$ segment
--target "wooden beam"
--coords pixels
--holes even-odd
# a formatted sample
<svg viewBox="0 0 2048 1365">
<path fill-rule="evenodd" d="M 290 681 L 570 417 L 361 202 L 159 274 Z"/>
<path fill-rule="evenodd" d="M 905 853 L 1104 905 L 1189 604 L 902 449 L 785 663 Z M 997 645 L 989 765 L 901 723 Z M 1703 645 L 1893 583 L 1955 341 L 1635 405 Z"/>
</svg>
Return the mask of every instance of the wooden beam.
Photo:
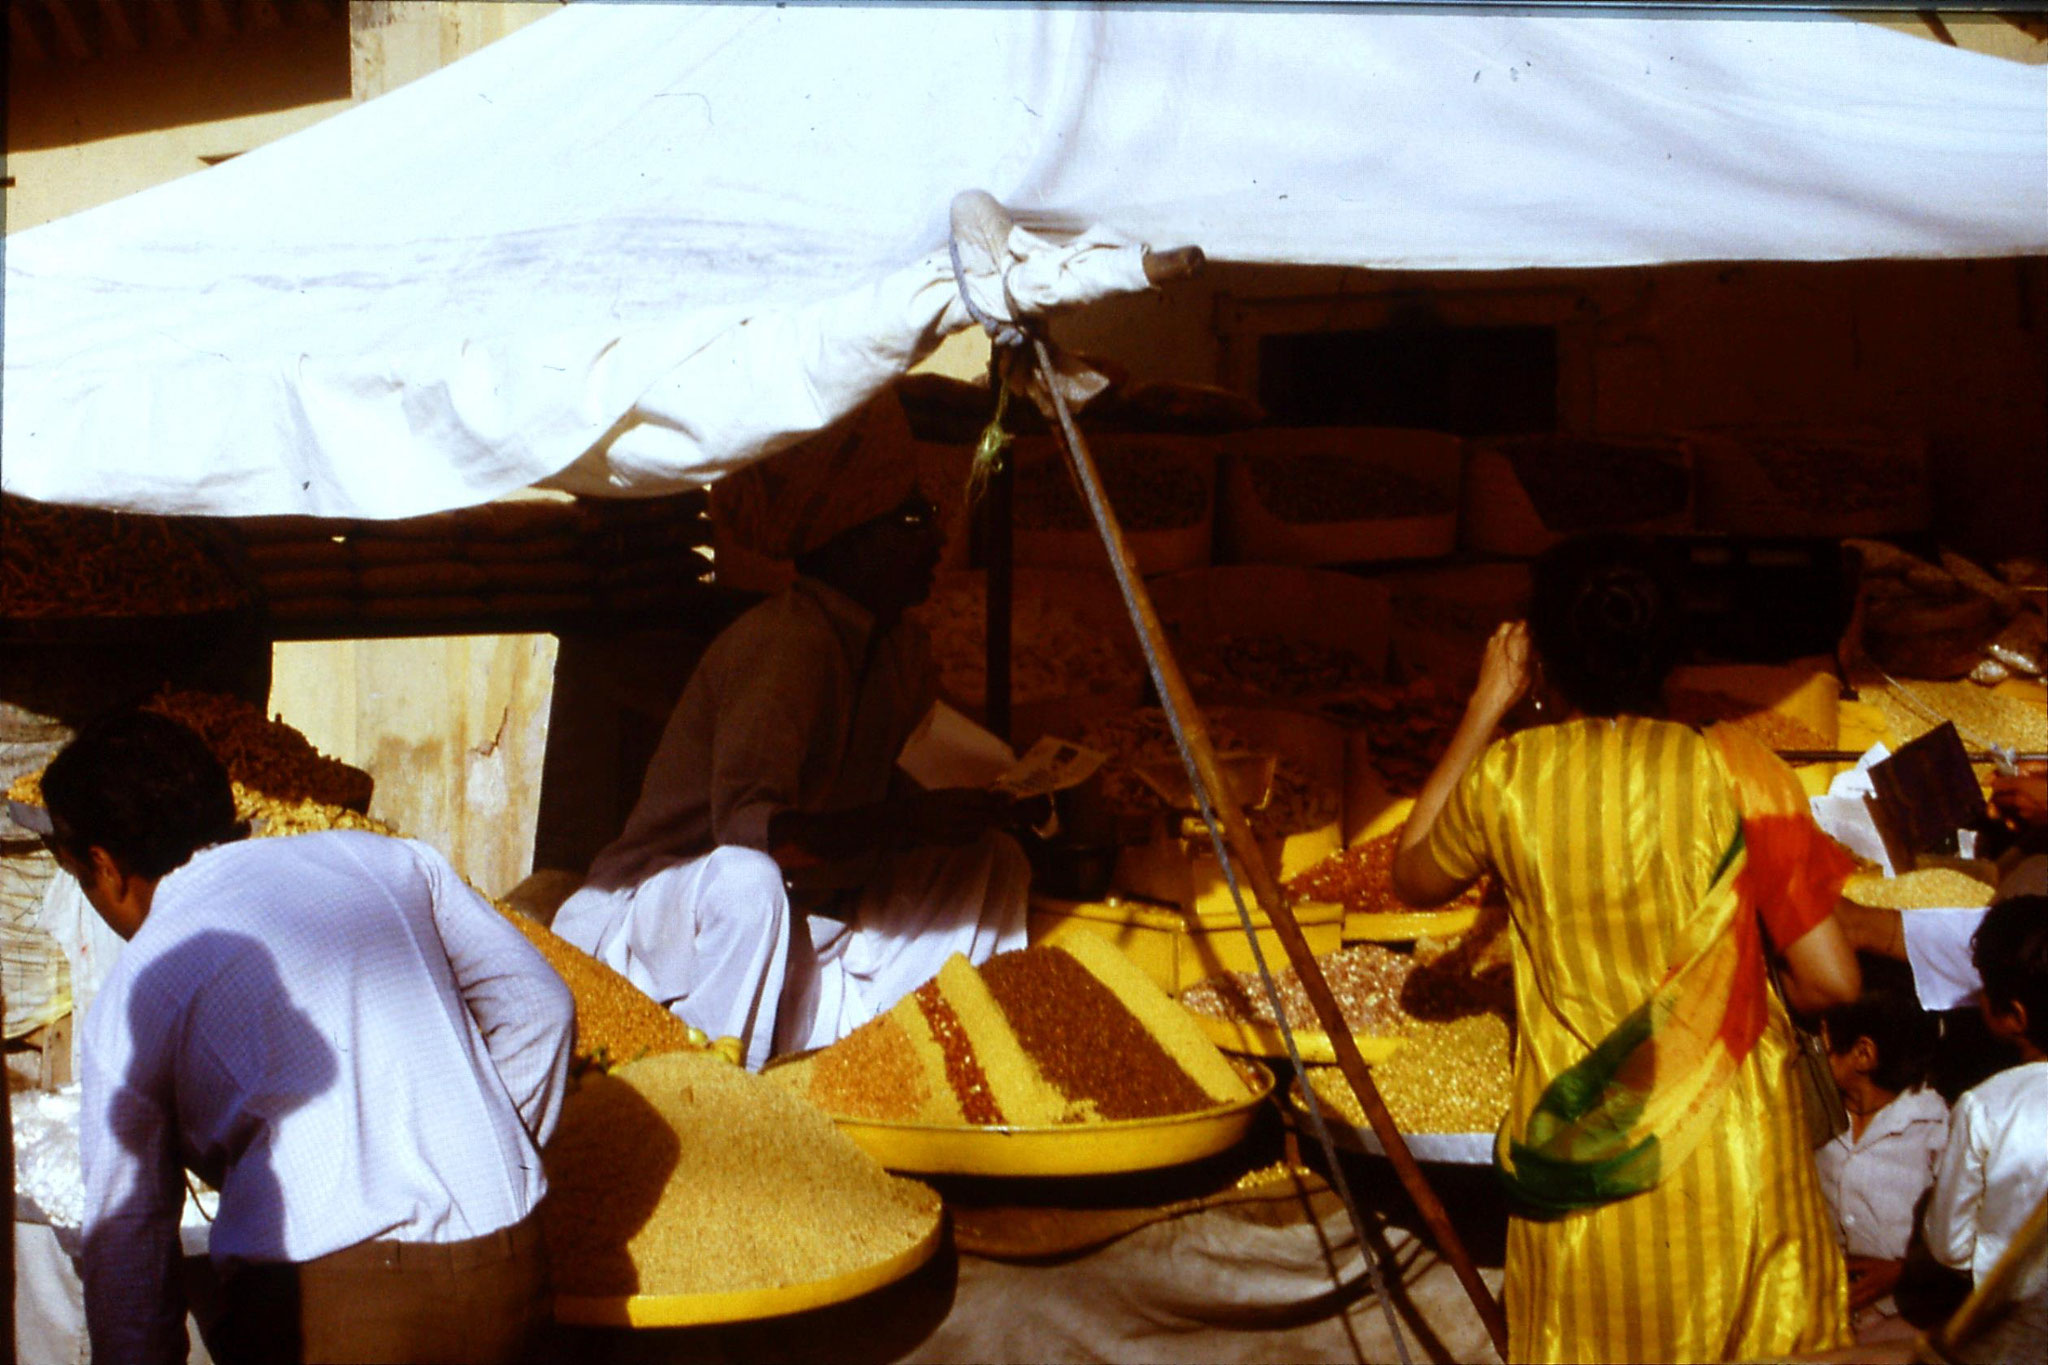
<svg viewBox="0 0 2048 1365">
<path fill-rule="evenodd" d="M 98 0 L 102 31 L 107 47 L 129 52 L 137 51 L 142 45 L 137 29 L 122 0 Z"/>
<path fill-rule="evenodd" d="M 201 29 L 206 32 L 222 36 L 234 35 L 239 30 L 234 14 L 229 10 L 226 0 L 199 0 L 198 7 Z"/>
<path fill-rule="evenodd" d="M 81 60 L 96 56 L 96 50 L 89 40 L 67 0 L 44 0 L 44 8 L 50 19 L 60 45 L 66 55 Z"/>
<path fill-rule="evenodd" d="M 10 33 L 13 52 L 28 63 L 40 64 L 49 62 L 49 54 L 38 35 L 24 8 L 17 4 L 9 3 L 8 10 Z"/>
<path fill-rule="evenodd" d="M 160 46 L 171 47 L 179 46 L 189 41 L 192 35 L 186 24 L 183 12 L 175 0 L 155 0 L 143 7 L 152 41 Z"/>
<path fill-rule="evenodd" d="M 1916 14 L 1939 42 L 1952 47 L 1959 45 L 1937 12 L 1932 9 L 1920 9 Z"/>
<path fill-rule="evenodd" d="M 244 24 L 250 31 L 282 27 L 284 20 L 271 0 L 241 0 L 241 11 Z"/>
</svg>

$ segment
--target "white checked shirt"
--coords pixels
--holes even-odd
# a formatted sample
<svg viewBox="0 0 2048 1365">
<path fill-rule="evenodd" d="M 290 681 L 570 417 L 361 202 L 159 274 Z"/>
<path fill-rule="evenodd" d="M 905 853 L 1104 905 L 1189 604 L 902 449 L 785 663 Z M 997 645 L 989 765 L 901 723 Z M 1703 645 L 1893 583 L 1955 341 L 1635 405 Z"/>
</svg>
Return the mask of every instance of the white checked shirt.
<svg viewBox="0 0 2048 1365">
<path fill-rule="evenodd" d="M 520 1222 L 546 1190 L 538 1151 L 560 1115 L 573 1022 L 573 1001 L 558 977 L 526 940 L 426 845 L 352 831 L 227 844 L 202 851 L 158 883 L 149 915 L 114 967 L 85 1022 L 81 1141 L 87 1192 L 84 1257 L 87 1317 L 97 1360 L 185 1359 L 186 1345 L 177 1281 L 177 1223 L 187 1166 L 222 1191 L 210 1249 L 214 1261 L 303 1262 L 372 1238 L 417 1242 L 461 1242 Z"/>
<path fill-rule="evenodd" d="M 1836 1219 L 1847 1255 L 1904 1260 L 1913 1235 L 1916 1206 L 1932 1183 L 1949 1135 L 1949 1108 L 1937 1093 L 1921 1086 L 1901 1093 L 1870 1117 L 1860 1138 L 1847 1129 L 1815 1150 L 1815 1163 L 1822 1190 Z"/>
</svg>

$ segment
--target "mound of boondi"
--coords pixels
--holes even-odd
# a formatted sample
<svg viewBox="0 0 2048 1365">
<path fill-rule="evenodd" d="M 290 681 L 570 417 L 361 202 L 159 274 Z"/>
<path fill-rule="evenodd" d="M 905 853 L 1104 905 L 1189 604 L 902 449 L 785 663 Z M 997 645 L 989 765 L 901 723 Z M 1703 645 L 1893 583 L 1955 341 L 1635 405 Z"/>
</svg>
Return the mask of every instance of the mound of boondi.
<svg viewBox="0 0 2048 1365">
<path fill-rule="evenodd" d="M 1192 1113 L 1243 1099 L 1250 1093 L 1244 1081 L 1188 1015 L 1108 941 L 1083 932 L 1053 944 L 995 956 L 978 971 L 956 955 L 933 980 L 829 1049 L 773 1073 L 837 1116 L 861 1119 L 962 1125 L 1039 1127 Z"/>
<path fill-rule="evenodd" d="M 706 1051 L 711 1041 L 658 1004 L 619 973 L 501 901 L 493 904 L 540 952 L 571 992 L 575 1008 L 575 1030 L 572 1054 L 578 1065 L 603 1068 L 645 1057 L 686 1050 Z"/>
<path fill-rule="evenodd" d="M 912 1248 L 936 1226 L 941 1201 L 926 1185 L 889 1175 L 837 1130 L 827 1116 L 785 1088 L 705 1054 L 675 1053 L 630 1063 L 607 1075 L 590 1075 L 568 1099 L 557 1132 L 543 1155 L 550 1189 L 541 1213 L 555 1290 L 567 1296 L 680 1295 L 767 1289 L 814 1282 L 864 1269 Z"/>
</svg>

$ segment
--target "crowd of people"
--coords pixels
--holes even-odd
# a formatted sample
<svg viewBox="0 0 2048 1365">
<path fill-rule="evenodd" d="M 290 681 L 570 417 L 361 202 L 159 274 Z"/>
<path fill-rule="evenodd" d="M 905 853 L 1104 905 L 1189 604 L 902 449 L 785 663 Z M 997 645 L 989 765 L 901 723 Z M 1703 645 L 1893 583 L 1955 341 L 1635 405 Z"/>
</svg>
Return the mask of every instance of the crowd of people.
<svg viewBox="0 0 2048 1365">
<path fill-rule="evenodd" d="M 1464 718 L 1402 832 L 1393 875 L 1405 900 L 1438 905 L 1490 873 L 1510 903 L 1517 1017 L 1512 1101 L 1495 1159 L 1513 1202 L 1503 1283 L 1516 1360 L 1725 1360 L 1819 1355 L 1914 1330 L 1919 1260 L 1984 1280 L 2048 1191 L 2048 898 L 2012 894 L 1986 912 L 1971 941 L 1983 1025 L 2008 1056 L 1947 1097 L 1927 1083 L 1941 1039 L 1895 926 L 1846 925 L 1837 910 L 1852 861 L 1816 828 L 1795 774 L 1739 726 L 1693 729 L 1661 717 L 1665 677 L 1686 650 L 1676 594 L 1640 544 L 1598 537 L 1567 542 L 1536 563 L 1529 616 L 1495 632 Z M 191 1170 L 221 1192 L 210 1248 L 222 1281 L 205 1329 L 216 1360 L 513 1360 L 533 1351 L 546 1316 L 546 1266 L 532 1215 L 545 1187 L 539 1156 L 563 1105 L 573 1006 L 541 956 L 429 847 L 343 831 L 246 842 L 222 766 L 176 721 L 134 712 L 87 727 L 44 774 L 53 852 L 127 947 L 85 1021 L 83 1143 L 89 1199 L 83 1265 L 93 1354 L 104 1360 L 183 1360 L 187 1350 L 177 1222 Z M 739 1038 L 747 1065 L 842 1036 L 921 983 L 954 951 L 978 961 L 1023 943 L 1027 866 L 1004 827 L 1017 813 L 981 790 L 917 791 L 895 763 L 933 694 L 925 641 L 904 614 L 929 588 L 940 542 L 901 441 L 860 423 L 735 478 L 720 496 L 729 522 L 798 577 L 716 640 L 679 701 L 625 830 L 558 914 L 557 929 L 707 1034 Z M 1818 1030 L 1848 1123 L 1833 1133 L 1800 1077 L 1801 1022 Z M 2048 1268 L 2024 1271 L 2003 1345 L 2048 1339 Z M 2043 824 L 2030 772 L 1997 805 L 2015 825 Z"/>
</svg>

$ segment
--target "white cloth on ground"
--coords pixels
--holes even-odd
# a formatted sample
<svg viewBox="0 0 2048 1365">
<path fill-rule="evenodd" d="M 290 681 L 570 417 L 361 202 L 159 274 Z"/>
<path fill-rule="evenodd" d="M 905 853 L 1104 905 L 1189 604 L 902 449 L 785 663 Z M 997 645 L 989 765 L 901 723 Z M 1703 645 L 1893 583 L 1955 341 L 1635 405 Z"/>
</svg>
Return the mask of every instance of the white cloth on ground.
<svg viewBox="0 0 2048 1365">
<path fill-rule="evenodd" d="M 1860 1138 L 1847 1129 L 1815 1150 L 1815 1162 L 1823 1193 L 1836 1220 L 1847 1255 L 1903 1260 L 1913 1234 L 1916 1205 L 1931 1185 L 1948 1137 L 1949 1109 L 1937 1092 L 1921 1086 L 1899 1094 L 1871 1117 Z"/>
<path fill-rule="evenodd" d="M 1949 1139 L 1925 1221 L 1926 1242 L 1934 1257 L 1951 1268 L 1968 1269 L 1979 1282 L 1997 1262 L 2021 1227 L 2048 1194 L 2048 1062 L 2031 1062 L 2002 1071 L 1962 1095 L 1954 1106 Z M 2048 1280 L 2038 1263 L 2031 1281 L 2016 1288 L 2016 1296 L 2040 1292 Z"/>
<path fill-rule="evenodd" d="M 784 809 L 814 812 L 859 808 L 887 798 L 901 749 L 931 707 L 934 693 L 927 638 L 909 621 L 877 635 L 872 614 L 824 582 L 803 578 L 742 616 L 706 650 L 665 728 L 624 831 L 594 862 L 586 883 L 556 914 L 555 932 L 619 970 L 688 1022 L 714 1035 L 740 1037 L 748 1067 L 758 1068 L 777 1049 L 828 1044 L 930 978 L 953 951 L 977 961 L 1024 943 L 1028 872 L 1013 841 L 998 836 L 958 850 L 914 850 L 796 873 L 793 894 L 768 852 L 768 822 Z M 793 935 L 791 914 L 857 887 L 857 910 L 845 924 L 817 916 Z"/>
<path fill-rule="evenodd" d="M 539 1154 L 560 1113 L 573 1023 L 573 1000 L 544 958 L 427 845 L 348 831 L 213 846 L 158 881 L 148 918 L 124 950 L 87 1019 L 81 1141 L 87 1193 L 83 1265 L 95 1353 L 110 1359 L 183 1358 L 183 1312 L 173 1313 L 183 1166 L 222 1191 L 209 1249 L 214 1261 L 302 1262 L 369 1239 L 448 1243 L 484 1235 L 527 1218 L 546 1190 Z"/>
</svg>

